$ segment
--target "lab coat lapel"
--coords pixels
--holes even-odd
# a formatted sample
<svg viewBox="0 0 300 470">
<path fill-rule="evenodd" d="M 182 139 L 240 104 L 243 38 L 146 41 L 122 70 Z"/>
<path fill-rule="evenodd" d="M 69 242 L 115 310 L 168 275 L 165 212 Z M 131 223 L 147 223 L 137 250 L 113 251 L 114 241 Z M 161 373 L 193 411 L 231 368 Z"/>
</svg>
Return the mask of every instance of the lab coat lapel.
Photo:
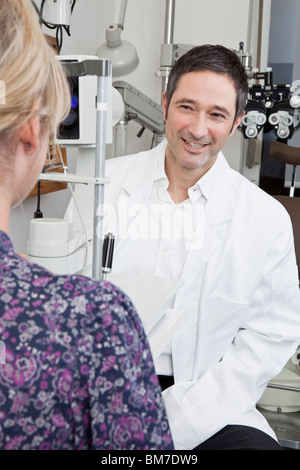
<svg viewBox="0 0 300 470">
<path fill-rule="evenodd" d="M 122 189 L 126 192 L 133 202 L 139 203 L 143 204 L 149 196 L 152 187 L 154 176 L 160 155 L 165 152 L 166 144 L 165 140 L 154 148 L 150 155 L 146 152 L 139 155 L 135 161 L 135 164 L 122 183 Z"/>
<path fill-rule="evenodd" d="M 184 279 L 184 283 L 177 293 L 174 305 L 174 308 L 180 308 L 184 305 L 186 309 L 184 313 L 184 323 L 182 328 L 172 341 L 172 349 L 173 371 L 176 382 L 179 381 L 193 380 L 194 372 L 194 365 L 197 358 L 195 352 L 198 341 L 198 326 L 199 306 L 202 296 L 203 286 L 211 252 L 217 249 L 222 240 L 216 226 L 211 226 L 207 218 L 207 214 L 204 214 L 204 221 L 205 233 L 202 247 L 198 250 L 192 250 L 188 253 L 182 274 L 182 279 Z"/>
<path fill-rule="evenodd" d="M 203 237 L 201 249 L 189 251 L 186 261 L 183 268 L 182 277 L 185 281 L 183 286 L 178 293 L 176 299 L 174 307 L 188 304 L 188 310 L 187 314 L 189 319 L 198 318 L 201 314 L 201 305 L 205 297 L 205 293 L 210 287 L 210 276 L 206 274 L 213 271 L 215 263 L 220 261 L 220 257 L 222 253 L 222 247 L 232 215 L 234 206 L 233 196 L 233 192 L 230 185 L 230 172 L 228 172 L 227 163 L 221 162 L 220 169 L 228 174 L 223 174 L 221 179 L 217 178 L 210 193 L 207 200 L 204 212 L 203 234 L 199 235 Z M 198 363 L 199 359 L 195 350 L 199 333 L 197 329 L 194 339 L 182 336 L 175 337 L 172 344 L 174 375 L 177 380 L 193 380 L 195 372 L 199 374 Z M 187 370 L 185 365 L 192 361 L 192 366 Z M 184 355 L 181 351 L 185 351 Z"/>
<path fill-rule="evenodd" d="M 128 235 L 138 229 L 140 223 L 144 205 L 148 198 L 152 188 L 153 180 L 159 157 L 165 150 L 166 142 L 164 141 L 154 149 L 149 158 L 149 154 L 140 154 L 135 160 L 135 164 L 122 183 L 122 189 L 117 206 L 118 217 L 120 221 L 125 216 L 125 222 L 121 224 L 118 243 L 116 247 L 116 258 L 119 258 L 120 264 L 126 266 L 126 259 L 134 253 L 134 246 L 135 240 L 130 240 Z M 129 244 L 133 244 L 132 248 L 129 247 Z"/>
<path fill-rule="evenodd" d="M 199 270 L 202 271 L 203 263 L 207 263 L 212 258 L 212 254 L 218 249 L 218 247 L 225 237 L 228 223 L 231 219 L 234 206 L 233 193 L 231 184 L 230 169 L 222 153 L 220 153 L 217 161 L 218 165 L 213 185 L 208 186 L 204 180 L 201 189 L 204 195 L 207 199 L 203 215 L 204 218 L 203 229 L 195 233 L 195 239 L 192 243 L 183 268 L 182 277 L 187 280 L 188 285 L 192 283 L 195 277 L 199 276 Z"/>
</svg>

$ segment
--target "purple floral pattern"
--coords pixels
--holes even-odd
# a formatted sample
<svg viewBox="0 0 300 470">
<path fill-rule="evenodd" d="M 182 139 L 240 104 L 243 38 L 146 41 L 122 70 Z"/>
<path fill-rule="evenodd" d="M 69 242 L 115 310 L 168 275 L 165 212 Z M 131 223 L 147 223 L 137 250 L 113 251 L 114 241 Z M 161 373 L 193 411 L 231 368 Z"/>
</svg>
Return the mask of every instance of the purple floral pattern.
<svg viewBox="0 0 300 470">
<path fill-rule="evenodd" d="M 164 406 L 148 343 L 139 318 L 129 299 L 112 284 L 104 282 L 99 283 L 83 276 L 55 276 L 39 266 L 30 264 L 14 253 L 10 240 L 4 233 L 0 232 L 0 340 L 5 343 L 5 364 L 0 364 L 0 449 L 7 449 L 149 449 L 172 450 L 173 446 Z"/>
</svg>

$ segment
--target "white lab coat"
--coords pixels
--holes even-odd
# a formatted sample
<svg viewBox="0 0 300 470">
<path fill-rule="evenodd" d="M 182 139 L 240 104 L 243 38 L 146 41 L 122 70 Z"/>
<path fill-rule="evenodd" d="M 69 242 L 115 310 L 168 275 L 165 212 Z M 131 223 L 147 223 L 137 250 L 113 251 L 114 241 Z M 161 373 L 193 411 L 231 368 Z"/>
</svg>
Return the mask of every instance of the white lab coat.
<svg viewBox="0 0 300 470">
<path fill-rule="evenodd" d="M 204 213 L 204 248 L 188 253 L 182 275 L 185 281 L 178 292 L 174 307 L 183 307 L 188 315 L 196 315 L 198 323 L 196 331 L 185 328 L 172 341 L 172 354 L 175 384 L 163 392 L 172 433 L 176 449 L 192 449 L 228 424 L 239 424 L 257 427 L 275 437 L 267 422 L 255 407 L 269 380 L 280 372 L 299 344 L 300 332 L 300 298 L 291 224 L 285 209 L 275 200 L 229 167 L 221 152 L 217 160 L 218 167 L 213 188 L 207 190 L 204 176 L 201 189 L 207 200 Z M 149 195 L 159 155 L 165 151 L 166 141 L 150 151 L 110 160 L 106 164 L 106 174 L 112 181 L 105 188 L 105 203 L 114 205 L 116 212 L 120 196 L 128 202 L 128 208 L 143 204 Z M 126 259 L 136 257 L 138 266 L 144 264 L 135 249 L 135 242 L 124 237 L 116 244 L 114 263 L 119 271 L 126 272 Z M 139 217 L 138 211 L 134 210 L 135 218 Z"/>
</svg>

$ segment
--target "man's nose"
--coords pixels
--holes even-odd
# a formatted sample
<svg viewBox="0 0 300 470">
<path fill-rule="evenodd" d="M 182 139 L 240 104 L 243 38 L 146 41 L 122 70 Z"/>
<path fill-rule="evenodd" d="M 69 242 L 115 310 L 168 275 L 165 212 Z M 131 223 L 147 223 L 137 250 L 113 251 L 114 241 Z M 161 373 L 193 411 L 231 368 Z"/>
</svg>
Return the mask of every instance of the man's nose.
<svg viewBox="0 0 300 470">
<path fill-rule="evenodd" d="M 208 125 L 207 116 L 203 113 L 196 113 L 198 114 L 194 115 L 190 123 L 189 127 L 189 131 L 193 136 L 195 139 L 199 139 L 202 137 L 207 136 L 208 132 Z"/>
</svg>

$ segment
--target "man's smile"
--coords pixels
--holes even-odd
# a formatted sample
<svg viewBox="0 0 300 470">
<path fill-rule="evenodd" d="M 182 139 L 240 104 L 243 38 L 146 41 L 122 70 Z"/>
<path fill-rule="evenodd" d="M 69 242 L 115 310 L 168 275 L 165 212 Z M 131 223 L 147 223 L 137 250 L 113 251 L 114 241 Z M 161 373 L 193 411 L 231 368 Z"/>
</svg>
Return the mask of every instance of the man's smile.
<svg viewBox="0 0 300 470">
<path fill-rule="evenodd" d="M 189 146 L 194 149 L 201 149 L 207 146 L 209 144 L 205 143 L 198 143 L 188 140 L 184 138 L 181 139 Z"/>
</svg>

